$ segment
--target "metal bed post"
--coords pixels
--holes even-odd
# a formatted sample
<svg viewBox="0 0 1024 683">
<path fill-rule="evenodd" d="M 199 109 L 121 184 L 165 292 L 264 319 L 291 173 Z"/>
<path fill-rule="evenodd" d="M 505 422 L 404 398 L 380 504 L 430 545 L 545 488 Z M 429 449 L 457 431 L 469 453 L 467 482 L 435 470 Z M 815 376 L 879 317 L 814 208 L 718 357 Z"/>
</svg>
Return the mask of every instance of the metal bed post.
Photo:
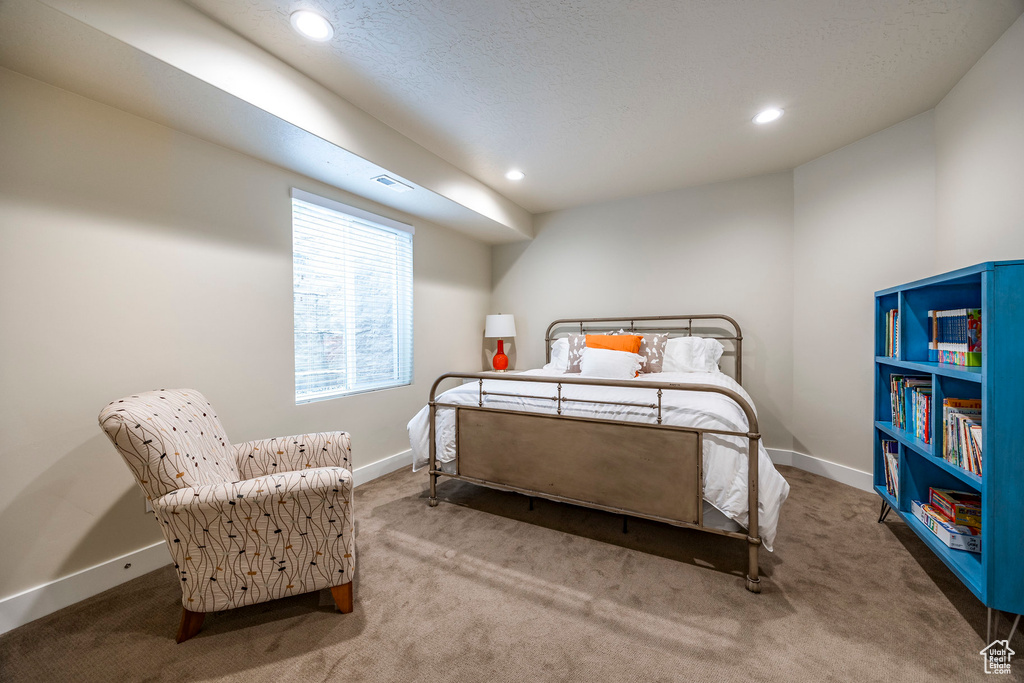
<svg viewBox="0 0 1024 683">
<path fill-rule="evenodd" d="M 738 326 L 733 321 L 736 331 L 736 336 L 734 340 L 735 348 L 735 381 L 742 386 L 742 343 L 743 339 L 742 334 Z"/>
<path fill-rule="evenodd" d="M 748 574 L 746 580 L 746 588 L 753 593 L 761 593 L 759 574 L 759 549 L 761 545 L 758 522 L 758 480 L 759 441 L 761 437 L 758 432 L 756 417 L 748 415 L 748 421 L 752 422 L 751 427 L 752 431 L 748 436 L 748 507 Z"/>
<path fill-rule="evenodd" d="M 435 507 L 439 504 L 436 495 L 436 487 L 438 475 L 436 471 L 436 438 L 435 429 L 436 409 L 435 392 L 437 384 L 435 383 L 431 390 L 429 398 L 429 485 L 429 496 L 428 503 L 430 507 Z"/>
</svg>

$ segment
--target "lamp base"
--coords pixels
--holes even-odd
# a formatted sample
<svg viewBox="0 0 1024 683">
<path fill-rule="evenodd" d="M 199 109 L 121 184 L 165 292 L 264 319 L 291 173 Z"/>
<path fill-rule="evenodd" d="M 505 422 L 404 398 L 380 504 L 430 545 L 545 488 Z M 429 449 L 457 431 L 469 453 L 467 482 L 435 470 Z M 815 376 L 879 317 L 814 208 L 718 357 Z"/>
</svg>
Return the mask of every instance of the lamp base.
<svg viewBox="0 0 1024 683">
<path fill-rule="evenodd" d="M 508 357 L 505 355 L 503 345 L 503 340 L 499 339 L 498 341 L 497 352 L 493 358 L 492 365 L 495 372 L 503 372 L 507 370 L 509 362 Z"/>
</svg>

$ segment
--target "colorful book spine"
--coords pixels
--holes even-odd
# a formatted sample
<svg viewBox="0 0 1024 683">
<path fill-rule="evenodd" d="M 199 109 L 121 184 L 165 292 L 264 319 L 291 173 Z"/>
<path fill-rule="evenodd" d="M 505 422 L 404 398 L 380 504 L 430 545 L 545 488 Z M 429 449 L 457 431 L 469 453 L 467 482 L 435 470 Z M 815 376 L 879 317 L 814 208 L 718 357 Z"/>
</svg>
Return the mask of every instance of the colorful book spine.
<svg viewBox="0 0 1024 683">
<path fill-rule="evenodd" d="M 943 404 L 943 458 L 949 463 L 980 476 L 982 475 L 982 432 L 981 399 L 944 399 Z"/>
<path fill-rule="evenodd" d="M 897 309 L 890 309 L 886 314 L 885 327 L 886 333 L 884 344 L 884 354 L 888 357 L 897 358 L 899 354 L 899 315 Z"/>
<path fill-rule="evenodd" d="M 893 440 L 882 440 L 881 444 L 885 469 L 885 481 L 887 490 L 890 495 L 898 501 L 899 499 L 899 458 L 898 443 Z"/>
<path fill-rule="evenodd" d="M 921 441 L 931 444 L 931 396 L 932 388 L 930 378 L 896 375 L 891 375 L 891 391 L 892 421 L 894 427 L 908 432 Z"/>
<path fill-rule="evenodd" d="M 977 495 L 972 493 L 946 489 L 929 488 L 929 501 L 932 506 L 944 515 L 947 520 L 955 524 L 971 527 L 980 530 L 982 523 L 981 498 Z"/>
<path fill-rule="evenodd" d="M 929 322 L 928 327 L 928 356 L 930 361 L 970 367 L 980 367 L 982 360 L 982 325 L 980 309 L 965 309 L 933 310 L 928 311 Z"/>
</svg>

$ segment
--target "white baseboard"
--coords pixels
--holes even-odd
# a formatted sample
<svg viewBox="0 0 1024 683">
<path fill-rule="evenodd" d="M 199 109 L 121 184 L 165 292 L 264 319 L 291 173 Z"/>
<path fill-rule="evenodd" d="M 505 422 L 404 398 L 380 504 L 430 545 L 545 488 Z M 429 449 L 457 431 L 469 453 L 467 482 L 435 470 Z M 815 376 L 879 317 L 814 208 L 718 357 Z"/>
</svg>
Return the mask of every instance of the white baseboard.
<svg viewBox="0 0 1024 683">
<path fill-rule="evenodd" d="M 117 585 L 169 564 L 171 559 L 164 541 L 155 544 L 19 593 L 0 601 L 0 634 L 104 591 Z"/>
<path fill-rule="evenodd" d="M 0 600 L 0 634 L 8 631 L 166 565 L 170 563 L 171 559 L 165 543 L 161 542 L 152 545 L 16 594 Z M 411 449 L 353 470 L 353 479 L 356 487 L 412 464 Z"/>
<path fill-rule="evenodd" d="M 868 492 L 873 492 L 873 478 L 872 473 L 855 469 L 808 455 L 789 450 L 766 448 L 767 452 L 775 464 L 791 466 L 853 487 Z"/>
<path fill-rule="evenodd" d="M 358 486 L 395 471 L 404 467 L 412 465 L 412 452 L 410 448 L 404 451 L 382 459 L 368 465 L 365 465 L 354 469 L 353 476 L 354 484 Z"/>
</svg>

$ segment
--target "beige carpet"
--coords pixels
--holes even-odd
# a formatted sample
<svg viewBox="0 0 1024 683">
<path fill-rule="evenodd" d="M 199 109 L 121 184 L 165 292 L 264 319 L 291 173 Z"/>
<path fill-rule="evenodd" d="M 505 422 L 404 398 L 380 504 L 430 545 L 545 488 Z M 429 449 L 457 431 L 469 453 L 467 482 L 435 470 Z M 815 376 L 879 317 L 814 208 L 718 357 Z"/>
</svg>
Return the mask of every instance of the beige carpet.
<svg viewBox="0 0 1024 683">
<path fill-rule="evenodd" d="M 617 516 L 541 501 L 530 512 L 526 498 L 445 480 L 439 487 L 442 504 L 432 510 L 425 505 L 426 474 L 404 470 L 356 489 L 358 571 L 354 614 L 335 613 L 328 594 L 312 594 L 208 616 L 200 635 L 180 646 L 173 639 L 180 613 L 178 589 L 171 567 L 139 578 L 0 637 L 0 681 L 74 681 L 209 680 L 284 681 L 583 681 L 943 681 L 992 679 L 981 674 L 985 610 L 899 520 L 877 525 L 877 497 L 792 468 L 779 468 L 792 485 L 773 554 L 762 553 L 764 593 L 756 596 L 743 589 L 744 542 L 632 519 L 626 535 Z M 1024 642 L 1014 640 L 1021 655 L 1015 674 L 1024 673 Z"/>
</svg>

